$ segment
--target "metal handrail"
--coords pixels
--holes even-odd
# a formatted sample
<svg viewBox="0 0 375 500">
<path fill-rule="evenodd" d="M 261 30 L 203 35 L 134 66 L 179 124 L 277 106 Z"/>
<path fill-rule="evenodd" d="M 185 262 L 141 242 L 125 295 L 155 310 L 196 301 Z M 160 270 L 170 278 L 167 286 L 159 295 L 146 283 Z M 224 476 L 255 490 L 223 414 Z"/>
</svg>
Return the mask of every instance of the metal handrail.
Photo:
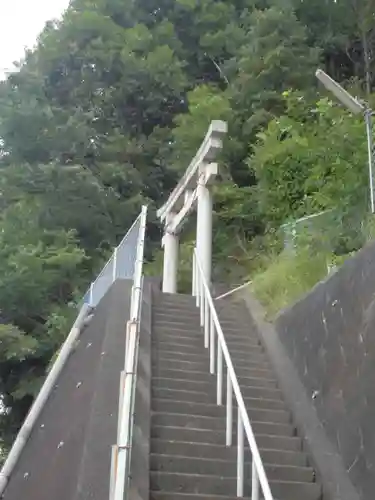
<svg viewBox="0 0 375 500">
<path fill-rule="evenodd" d="M 260 500 L 260 487 L 264 500 L 273 500 L 272 494 L 252 428 L 238 382 L 231 358 L 208 285 L 196 249 L 194 249 L 193 260 L 193 294 L 196 298 L 196 304 L 200 309 L 200 322 L 204 330 L 204 346 L 210 351 L 210 373 L 215 374 L 215 345 L 217 344 L 217 405 L 222 406 L 223 378 L 223 358 L 224 358 L 227 370 L 226 413 L 226 446 L 232 446 L 233 414 L 232 394 L 234 393 L 238 408 L 237 427 L 237 497 L 244 497 L 244 433 L 249 445 L 252 457 L 252 489 L 251 500 Z M 217 337 L 217 343 L 215 340 L 215 332 Z"/>
<path fill-rule="evenodd" d="M 137 243 L 137 255 L 134 269 L 133 284 L 131 296 L 130 313 L 130 321 L 127 323 L 126 334 L 125 364 L 120 391 L 119 418 L 117 441 L 116 449 L 112 456 L 114 472 L 113 473 L 113 485 L 111 485 L 110 500 L 123 500 L 128 497 L 133 429 L 136 375 L 138 360 L 139 333 L 142 297 L 143 273 L 144 251 L 147 213 L 147 207 L 143 206 L 140 218 L 140 226 Z"/>
</svg>

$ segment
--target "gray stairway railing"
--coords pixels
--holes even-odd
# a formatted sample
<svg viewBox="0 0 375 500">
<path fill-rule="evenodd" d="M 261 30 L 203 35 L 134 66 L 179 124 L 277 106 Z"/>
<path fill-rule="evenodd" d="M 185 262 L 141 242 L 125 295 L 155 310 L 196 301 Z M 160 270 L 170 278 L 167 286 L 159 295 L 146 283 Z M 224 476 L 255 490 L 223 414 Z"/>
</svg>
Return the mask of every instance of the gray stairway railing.
<svg viewBox="0 0 375 500">
<path fill-rule="evenodd" d="M 139 335 L 141 314 L 143 275 L 144 251 L 147 213 L 147 207 L 143 207 L 139 219 L 135 253 L 133 283 L 130 308 L 130 319 L 126 326 L 126 341 L 124 371 L 121 373 L 119 403 L 119 413 L 117 437 L 117 444 L 112 447 L 112 457 L 109 500 L 123 500 L 129 497 L 129 486 L 133 430 L 136 376 L 138 361 Z M 123 267 L 120 257 L 124 251 L 120 244 L 117 250 L 117 257 L 118 277 L 122 277 L 127 268 Z M 112 267 L 116 268 L 116 260 Z"/>
<path fill-rule="evenodd" d="M 273 500 L 272 494 L 256 441 L 230 355 L 211 294 L 205 276 L 195 248 L 193 256 L 193 287 L 192 292 L 196 299 L 196 304 L 200 311 L 200 323 L 204 330 L 204 347 L 209 350 L 209 369 L 211 374 L 215 374 L 215 365 L 216 363 L 217 386 L 217 405 L 221 406 L 223 402 L 223 360 L 225 363 L 227 372 L 226 377 L 226 444 L 229 448 L 232 444 L 233 420 L 233 393 L 238 407 L 237 424 L 237 497 L 244 497 L 244 463 L 245 435 L 250 449 L 252 460 L 252 472 L 251 485 L 252 489 L 251 500 Z"/>
</svg>

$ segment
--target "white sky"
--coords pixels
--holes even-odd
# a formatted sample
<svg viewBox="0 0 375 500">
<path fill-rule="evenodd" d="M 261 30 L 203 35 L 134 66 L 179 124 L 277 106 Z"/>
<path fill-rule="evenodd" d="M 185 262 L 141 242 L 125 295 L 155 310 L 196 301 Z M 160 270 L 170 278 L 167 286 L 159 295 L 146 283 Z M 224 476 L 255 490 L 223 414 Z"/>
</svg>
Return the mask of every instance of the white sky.
<svg viewBox="0 0 375 500">
<path fill-rule="evenodd" d="M 46 22 L 50 19 L 60 17 L 62 13 L 69 5 L 69 0 L 0 0 L 0 80 L 4 75 L 4 70 L 12 69 L 13 63 L 23 57 L 25 47 L 33 47 L 36 41 L 38 35 L 42 30 Z"/>
</svg>

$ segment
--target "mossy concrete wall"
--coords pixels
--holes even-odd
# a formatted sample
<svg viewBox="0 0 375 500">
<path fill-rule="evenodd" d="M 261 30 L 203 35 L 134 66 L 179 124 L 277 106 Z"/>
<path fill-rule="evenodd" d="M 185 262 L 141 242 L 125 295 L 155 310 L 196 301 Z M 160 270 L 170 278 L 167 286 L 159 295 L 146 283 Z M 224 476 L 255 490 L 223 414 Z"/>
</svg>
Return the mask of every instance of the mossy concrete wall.
<svg viewBox="0 0 375 500">
<path fill-rule="evenodd" d="M 295 368 L 325 432 L 341 457 L 348 475 L 358 492 L 361 500 L 373 500 L 375 492 L 375 244 L 370 244 L 349 260 L 331 277 L 314 288 L 311 293 L 277 317 L 275 325 L 279 338 Z"/>
</svg>

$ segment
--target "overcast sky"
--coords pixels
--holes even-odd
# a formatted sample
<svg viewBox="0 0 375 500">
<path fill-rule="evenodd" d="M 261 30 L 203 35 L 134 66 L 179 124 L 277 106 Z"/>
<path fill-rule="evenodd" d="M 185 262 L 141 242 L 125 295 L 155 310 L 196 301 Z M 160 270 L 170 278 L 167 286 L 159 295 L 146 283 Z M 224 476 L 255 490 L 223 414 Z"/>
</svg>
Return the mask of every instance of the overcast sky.
<svg viewBox="0 0 375 500">
<path fill-rule="evenodd" d="M 12 68 L 12 63 L 22 58 L 24 53 L 24 48 L 33 46 L 46 21 L 52 18 L 60 17 L 62 13 L 68 6 L 70 0 L 0 0 L 0 79 L 6 70 Z"/>
</svg>

